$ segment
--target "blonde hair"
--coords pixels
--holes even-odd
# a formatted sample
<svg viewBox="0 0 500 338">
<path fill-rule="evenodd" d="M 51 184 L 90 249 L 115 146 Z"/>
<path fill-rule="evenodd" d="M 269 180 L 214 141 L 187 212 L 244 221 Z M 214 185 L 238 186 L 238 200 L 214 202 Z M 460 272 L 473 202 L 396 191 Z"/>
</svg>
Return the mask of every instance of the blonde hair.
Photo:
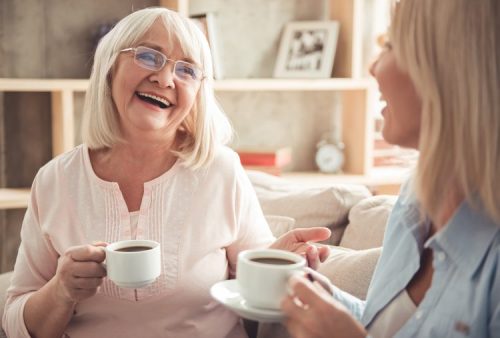
<svg viewBox="0 0 500 338">
<path fill-rule="evenodd" d="M 176 12 L 159 7 L 139 10 L 122 19 L 100 42 L 96 51 L 88 90 L 86 94 L 82 124 L 82 140 L 91 149 L 109 148 L 119 142 L 124 142 L 120 130 L 117 112 L 111 95 L 111 74 L 118 55 L 122 49 L 136 46 L 139 41 L 147 32 L 156 20 L 161 19 L 168 31 L 170 48 L 176 43 L 181 46 L 182 51 L 186 57 L 191 59 L 202 67 L 205 77 L 202 81 L 192 110 L 180 126 L 182 137 L 178 138 L 179 145 L 175 154 L 181 158 L 187 166 L 195 169 L 210 163 L 217 147 L 230 141 L 232 134 L 232 129 L 230 123 L 218 104 L 214 95 L 212 65 L 212 61 L 207 40 L 198 27 L 188 19 L 181 16 Z"/>
<path fill-rule="evenodd" d="M 500 222 L 500 191 L 499 187 L 500 149 L 500 72 L 499 58 L 500 50 L 500 5 L 497 0 L 401 0 L 396 5 L 390 30 L 390 37 L 399 66 L 409 73 L 422 99 L 422 115 L 419 145 L 420 156 L 414 181 L 417 196 L 425 212 L 434 220 L 450 193 L 464 196 L 472 204 L 483 208 L 490 217 Z"/>
</svg>

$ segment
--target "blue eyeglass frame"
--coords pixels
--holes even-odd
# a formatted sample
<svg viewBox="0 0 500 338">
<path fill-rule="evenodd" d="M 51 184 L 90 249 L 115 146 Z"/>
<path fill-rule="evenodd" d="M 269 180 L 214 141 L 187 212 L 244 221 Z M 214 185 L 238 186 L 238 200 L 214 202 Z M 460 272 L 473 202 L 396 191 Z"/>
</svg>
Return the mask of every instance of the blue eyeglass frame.
<svg viewBox="0 0 500 338">
<path fill-rule="evenodd" d="M 189 81 L 196 82 L 200 82 L 205 79 L 205 75 L 202 69 L 198 66 L 192 63 L 186 61 L 180 60 L 174 60 L 169 58 L 165 55 L 159 51 L 148 47 L 142 46 L 134 47 L 126 48 L 119 51 L 121 52 L 134 52 L 134 63 L 143 68 L 153 71 L 161 71 L 166 65 L 170 60 L 174 65 L 172 71 L 176 78 L 184 82 Z M 160 56 L 163 63 L 159 66 L 148 65 L 146 62 L 142 62 L 137 56 L 138 54 L 138 50 L 142 50 L 150 52 L 156 56 Z M 185 76 L 177 74 L 177 67 L 179 64 L 188 66 L 188 68 L 199 71 L 200 77 L 199 79 L 194 79 L 192 74 L 185 74 Z"/>
</svg>

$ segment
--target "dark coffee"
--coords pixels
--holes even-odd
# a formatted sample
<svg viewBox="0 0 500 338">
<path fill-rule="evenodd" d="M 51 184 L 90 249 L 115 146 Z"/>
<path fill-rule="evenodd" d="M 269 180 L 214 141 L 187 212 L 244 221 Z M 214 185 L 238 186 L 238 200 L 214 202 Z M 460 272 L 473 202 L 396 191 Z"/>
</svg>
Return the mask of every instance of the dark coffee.
<svg viewBox="0 0 500 338">
<path fill-rule="evenodd" d="M 131 247 L 126 247 L 115 250 L 115 251 L 124 252 L 134 252 L 150 250 L 153 248 L 149 246 L 129 246 Z"/>
<path fill-rule="evenodd" d="M 288 259 L 278 258 L 271 258 L 264 257 L 260 258 L 255 258 L 251 259 L 251 261 L 259 263 L 277 265 L 287 265 L 294 264 L 297 262 Z"/>
</svg>

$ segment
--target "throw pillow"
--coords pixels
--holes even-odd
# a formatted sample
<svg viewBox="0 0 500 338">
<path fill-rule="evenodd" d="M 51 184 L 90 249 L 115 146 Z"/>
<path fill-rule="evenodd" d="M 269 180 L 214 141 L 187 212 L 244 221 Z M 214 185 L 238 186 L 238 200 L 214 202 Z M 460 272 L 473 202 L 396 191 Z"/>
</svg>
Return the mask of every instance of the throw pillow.
<svg viewBox="0 0 500 338">
<path fill-rule="evenodd" d="M 349 223 L 345 230 L 342 238 L 340 242 L 340 246 L 353 249 L 360 250 L 378 247 L 382 246 L 385 229 L 388 217 L 396 201 L 397 196 L 381 195 L 364 199 L 354 206 L 349 213 Z"/>
<path fill-rule="evenodd" d="M 265 217 L 272 232 L 275 237 L 277 238 L 294 228 L 295 221 L 293 218 L 285 216 L 271 215 L 265 215 Z"/>
<path fill-rule="evenodd" d="M 347 219 L 349 209 L 361 200 L 371 195 L 368 189 L 361 185 L 335 185 L 327 187 L 313 188 L 292 183 L 283 178 L 277 177 L 261 172 L 248 170 L 247 173 L 257 194 L 261 206 L 265 215 L 281 215 L 295 219 L 295 228 L 302 227 L 313 227 L 320 226 L 329 227 L 332 231 L 332 236 L 328 244 L 339 244 Z"/>
<path fill-rule="evenodd" d="M 337 247 L 332 247 L 329 258 L 319 266 L 318 271 L 330 279 L 332 283 L 341 289 L 361 299 L 365 299 L 372 276 L 377 262 L 382 250 L 382 247 L 363 250 L 352 250 L 347 248 Z"/>
</svg>

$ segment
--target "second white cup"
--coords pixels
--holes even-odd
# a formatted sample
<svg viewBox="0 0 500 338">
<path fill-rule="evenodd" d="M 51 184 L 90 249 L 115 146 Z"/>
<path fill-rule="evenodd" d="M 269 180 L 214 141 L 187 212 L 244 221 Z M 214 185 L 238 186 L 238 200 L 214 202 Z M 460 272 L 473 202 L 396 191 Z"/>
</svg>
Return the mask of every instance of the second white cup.
<svg viewBox="0 0 500 338">
<path fill-rule="evenodd" d="M 241 252 L 238 256 L 237 270 L 236 277 L 241 295 L 248 305 L 257 308 L 278 310 L 280 306 L 281 301 L 287 293 L 287 284 L 288 280 L 292 274 L 302 271 L 306 264 L 306 259 L 292 252 L 272 249 L 255 249 Z"/>
</svg>

